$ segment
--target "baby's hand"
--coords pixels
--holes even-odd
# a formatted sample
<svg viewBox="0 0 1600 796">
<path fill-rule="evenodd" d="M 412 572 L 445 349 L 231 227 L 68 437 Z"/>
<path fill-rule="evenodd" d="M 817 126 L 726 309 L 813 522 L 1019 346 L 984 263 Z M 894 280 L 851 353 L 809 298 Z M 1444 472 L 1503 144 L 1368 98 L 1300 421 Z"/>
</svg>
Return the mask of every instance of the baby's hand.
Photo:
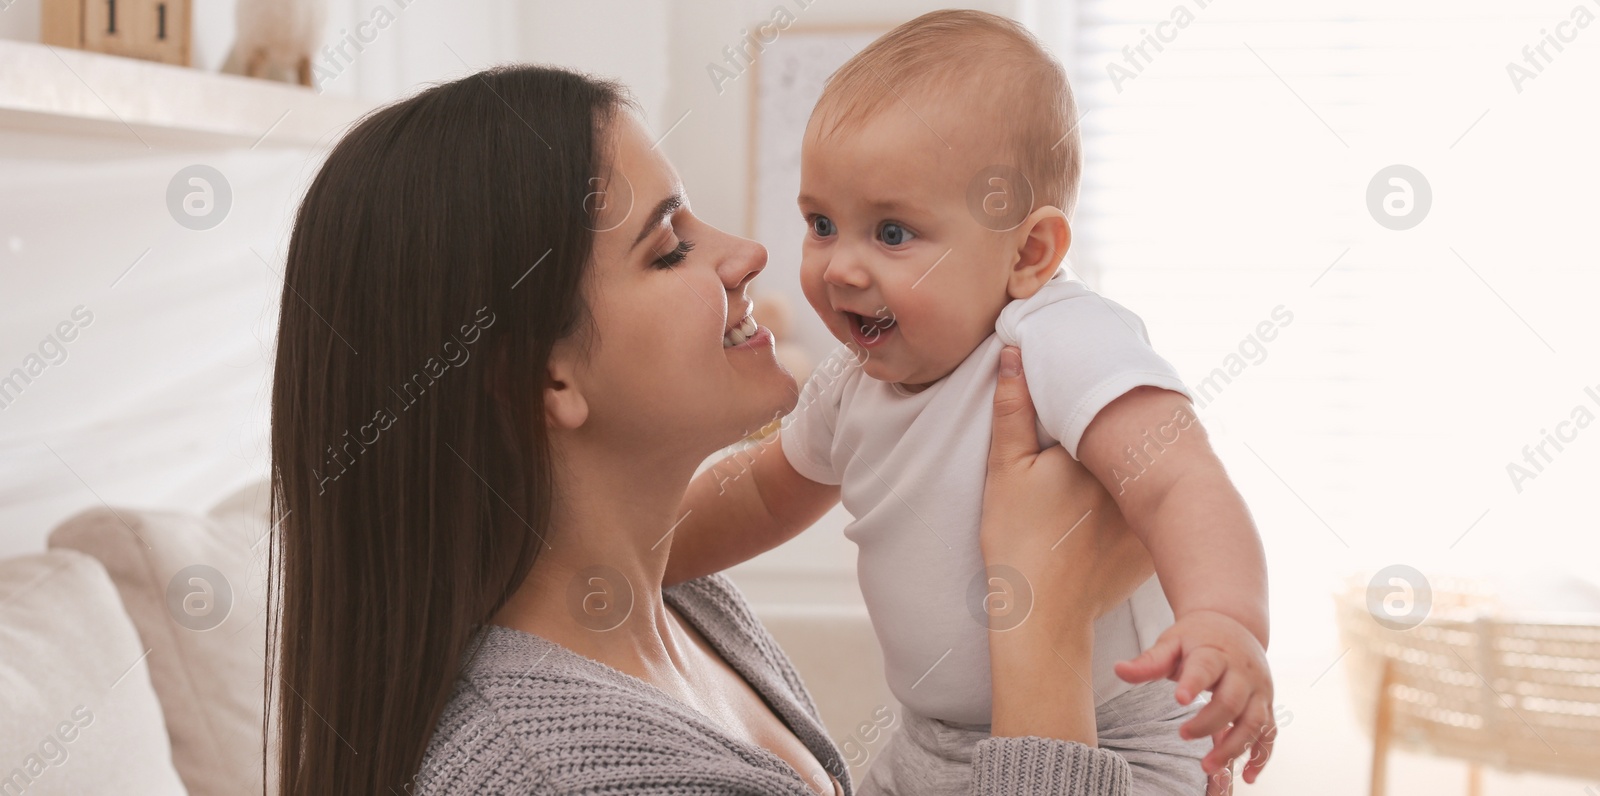
<svg viewBox="0 0 1600 796">
<path fill-rule="evenodd" d="M 1164 677 L 1178 682 L 1174 695 L 1181 704 L 1188 705 L 1203 691 L 1212 691 L 1210 703 L 1180 728 L 1180 736 L 1187 740 L 1212 735 L 1217 744 L 1201 763 L 1207 775 L 1215 774 L 1249 747 L 1253 748 L 1244 772 L 1245 782 L 1253 782 L 1270 757 L 1276 732 L 1273 710 L 1273 685 L 1263 646 L 1243 624 L 1217 611 L 1201 610 L 1189 612 L 1167 629 L 1150 649 L 1134 659 L 1117 663 L 1115 673 L 1129 683 L 1141 683 Z"/>
</svg>

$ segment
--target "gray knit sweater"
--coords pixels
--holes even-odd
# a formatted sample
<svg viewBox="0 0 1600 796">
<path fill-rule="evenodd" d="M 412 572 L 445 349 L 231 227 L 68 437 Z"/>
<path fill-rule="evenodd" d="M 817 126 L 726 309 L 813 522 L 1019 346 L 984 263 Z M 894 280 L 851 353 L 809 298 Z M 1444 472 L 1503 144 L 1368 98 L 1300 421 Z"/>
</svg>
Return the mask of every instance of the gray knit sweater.
<svg viewBox="0 0 1600 796">
<path fill-rule="evenodd" d="M 705 716 L 644 681 L 537 636 L 494 624 L 480 628 L 478 653 L 457 679 L 452 696 L 438 722 L 411 794 L 786 794 L 810 796 L 813 792 L 792 767 L 768 750 L 736 739 Z M 686 618 L 767 703 L 850 795 L 853 791 L 848 769 L 822 725 L 813 700 L 784 653 L 757 619 L 741 593 L 723 574 L 715 574 L 665 588 L 662 597 Z M 1129 790 L 1129 764 L 1114 753 L 1073 742 L 1035 737 L 993 738 L 979 742 L 972 763 L 970 792 L 976 796 L 1066 795 L 1071 796 L 1126 796 Z"/>
</svg>

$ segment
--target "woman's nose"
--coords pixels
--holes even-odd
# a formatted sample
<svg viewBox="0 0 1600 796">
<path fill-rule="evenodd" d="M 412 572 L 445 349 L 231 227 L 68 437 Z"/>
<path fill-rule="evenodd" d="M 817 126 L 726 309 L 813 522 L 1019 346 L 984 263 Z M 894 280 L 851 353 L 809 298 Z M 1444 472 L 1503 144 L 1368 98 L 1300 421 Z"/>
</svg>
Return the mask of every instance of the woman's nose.
<svg viewBox="0 0 1600 796">
<path fill-rule="evenodd" d="M 764 270 L 768 260 L 768 252 L 762 244 L 741 238 L 737 240 L 734 251 L 723 262 L 721 269 L 724 283 L 730 291 L 738 290 Z"/>
</svg>

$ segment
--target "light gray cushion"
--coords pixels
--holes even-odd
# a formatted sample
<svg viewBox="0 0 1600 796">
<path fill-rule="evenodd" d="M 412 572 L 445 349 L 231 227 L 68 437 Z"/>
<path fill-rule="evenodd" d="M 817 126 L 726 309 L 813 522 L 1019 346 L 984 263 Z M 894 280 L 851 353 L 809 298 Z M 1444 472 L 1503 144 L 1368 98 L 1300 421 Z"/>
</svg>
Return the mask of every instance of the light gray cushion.
<svg viewBox="0 0 1600 796">
<path fill-rule="evenodd" d="M 174 767 L 162 711 L 151 682 L 148 655 L 105 569 L 96 559 L 72 550 L 55 551 L 0 560 L 0 731 L 0 793 L 28 795 L 110 793 L 182 794 L 186 791 Z"/>
<path fill-rule="evenodd" d="M 212 514 L 96 508 L 69 517 L 49 535 L 52 549 L 69 548 L 90 554 L 104 563 L 145 646 L 151 649 L 147 662 L 151 679 L 165 715 L 175 767 L 194 796 L 217 796 L 261 792 L 261 728 L 263 715 L 265 558 L 269 546 L 261 484 L 252 484 L 219 504 Z"/>
</svg>

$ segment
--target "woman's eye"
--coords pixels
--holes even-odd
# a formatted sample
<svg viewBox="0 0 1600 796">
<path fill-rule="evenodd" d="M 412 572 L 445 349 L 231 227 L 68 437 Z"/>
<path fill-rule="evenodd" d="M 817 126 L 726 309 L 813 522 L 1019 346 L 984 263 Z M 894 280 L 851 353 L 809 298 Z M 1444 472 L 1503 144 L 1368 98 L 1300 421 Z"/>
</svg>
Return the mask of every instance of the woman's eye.
<svg viewBox="0 0 1600 796">
<path fill-rule="evenodd" d="M 818 215 L 812 217 L 811 222 L 812 232 L 819 237 L 828 237 L 836 233 L 836 228 L 833 222 L 825 216 Z"/>
<path fill-rule="evenodd" d="M 879 229 L 879 238 L 888 246 L 899 246 L 915 238 L 915 234 L 896 223 L 888 222 L 881 225 Z"/>
<path fill-rule="evenodd" d="M 687 255 L 694 247 L 693 241 L 681 240 L 675 248 L 664 254 L 657 257 L 656 262 L 656 267 L 664 269 L 671 268 L 683 262 Z"/>
</svg>

